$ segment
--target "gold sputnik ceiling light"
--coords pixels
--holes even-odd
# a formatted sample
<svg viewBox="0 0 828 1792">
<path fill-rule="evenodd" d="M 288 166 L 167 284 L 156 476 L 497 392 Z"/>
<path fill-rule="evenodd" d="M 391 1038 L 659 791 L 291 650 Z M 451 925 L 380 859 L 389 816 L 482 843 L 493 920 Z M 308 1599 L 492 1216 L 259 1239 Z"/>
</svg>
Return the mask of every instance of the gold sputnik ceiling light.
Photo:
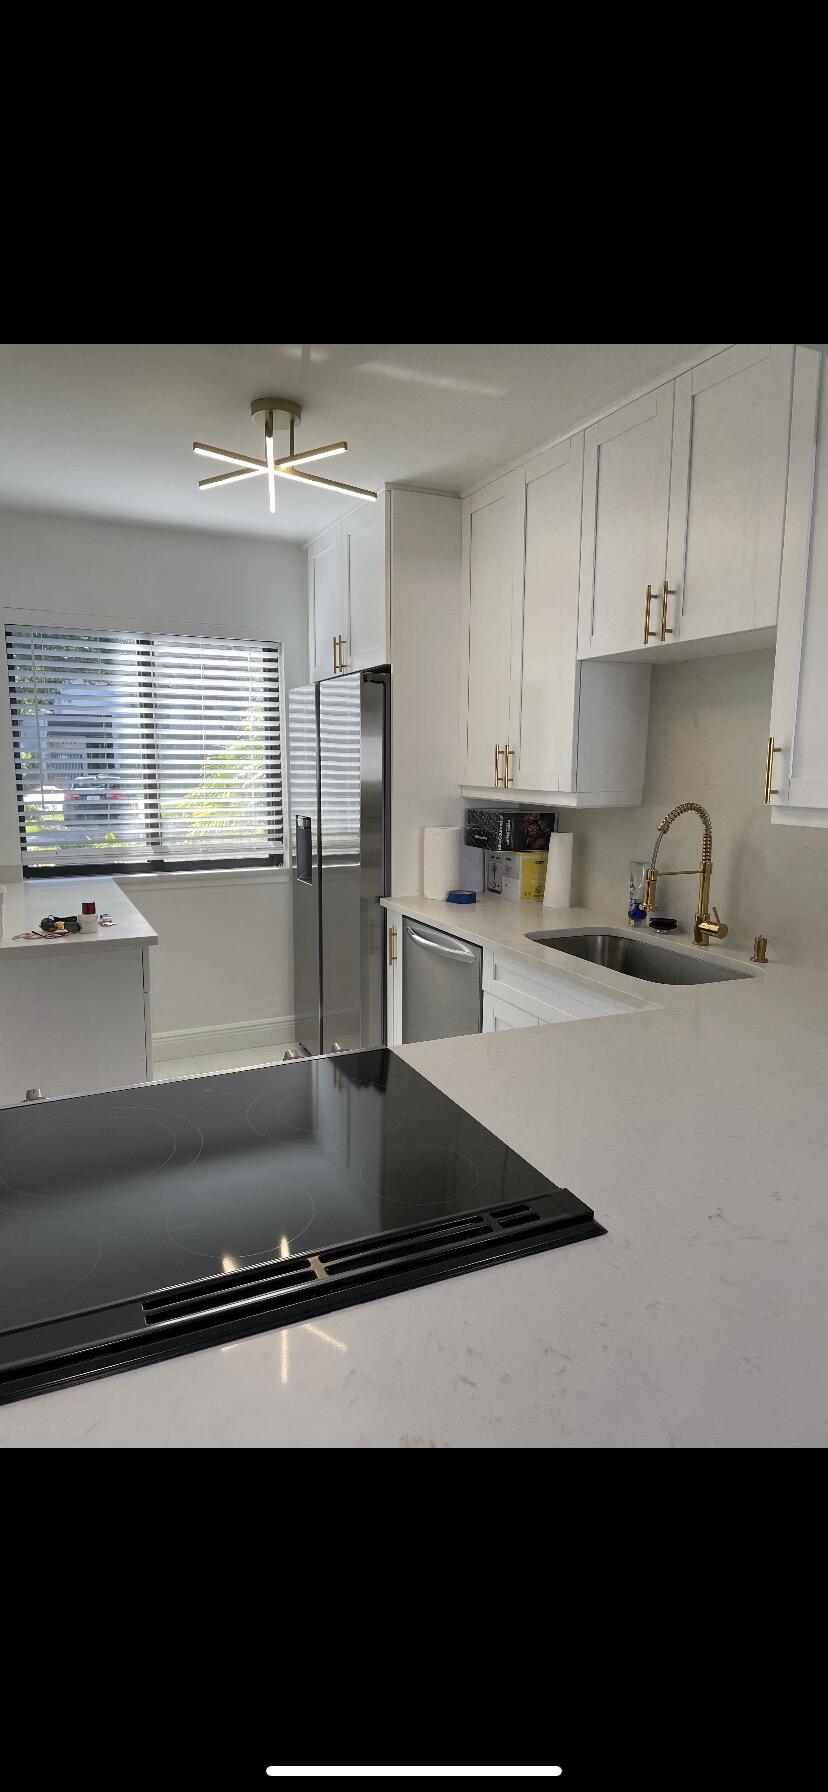
<svg viewBox="0 0 828 1792">
<path fill-rule="evenodd" d="M 252 478 L 267 477 L 270 513 L 275 513 L 275 479 L 286 478 L 325 490 L 344 493 L 368 501 L 376 501 L 376 492 L 303 471 L 305 463 L 344 453 L 349 445 L 342 441 L 315 448 L 295 450 L 294 439 L 295 425 L 301 422 L 302 408 L 297 402 L 284 398 L 260 397 L 251 403 L 251 416 L 264 418 L 265 458 L 261 459 L 201 442 L 193 442 L 193 453 L 207 458 L 231 463 L 233 470 L 199 481 L 199 491 L 209 491 Z M 274 430 L 289 430 L 290 453 L 276 460 L 274 450 Z"/>
</svg>

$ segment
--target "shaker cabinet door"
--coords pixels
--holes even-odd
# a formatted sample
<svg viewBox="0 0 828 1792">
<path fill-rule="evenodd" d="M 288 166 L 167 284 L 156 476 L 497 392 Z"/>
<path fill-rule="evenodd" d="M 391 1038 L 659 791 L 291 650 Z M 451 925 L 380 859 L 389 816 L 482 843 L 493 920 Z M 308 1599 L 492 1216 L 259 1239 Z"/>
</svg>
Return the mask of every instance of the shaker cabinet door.
<svg viewBox="0 0 828 1792">
<path fill-rule="evenodd" d="M 521 694 L 520 761 L 516 784 L 528 790 L 565 791 L 575 790 L 579 671 L 577 657 L 580 538 L 584 437 L 581 432 L 526 464 L 525 562 Z"/>
<path fill-rule="evenodd" d="M 383 493 L 375 504 L 365 504 L 361 511 L 343 521 L 343 568 L 345 587 L 344 607 L 345 611 L 343 660 L 345 669 L 351 671 L 384 664 L 388 658 L 386 617 L 386 499 Z"/>
<path fill-rule="evenodd" d="M 514 753 L 510 763 L 514 771 L 519 740 L 509 736 L 514 652 L 518 678 L 523 565 L 523 471 L 496 482 L 465 501 L 463 519 L 463 606 L 462 639 L 461 758 L 462 781 L 469 785 L 493 788 L 506 782 L 506 749 L 510 744 Z M 519 717 L 515 715 L 514 735 L 519 735 Z"/>
<path fill-rule="evenodd" d="M 828 826 L 828 500 L 828 382 L 825 357 L 816 350 L 797 347 L 794 379 L 790 463 L 778 627 L 768 753 L 764 770 L 766 800 L 771 804 L 772 820 L 793 825 Z"/>
<path fill-rule="evenodd" d="M 667 568 L 668 620 L 673 638 L 698 639 L 774 625 L 777 619 L 787 479 L 793 351 L 792 345 L 739 345 L 713 357 L 676 380 Z"/>
<path fill-rule="evenodd" d="M 581 657 L 627 651 L 644 645 L 645 627 L 650 645 L 659 639 L 662 594 L 666 562 L 674 386 L 670 382 L 595 423 L 585 431 L 579 622 L 579 653 Z M 646 604 L 648 586 L 653 598 Z"/>
<path fill-rule="evenodd" d="M 340 531 L 338 524 L 310 546 L 308 558 L 311 681 L 326 678 L 334 674 L 334 638 L 343 634 L 343 591 L 342 587 Z"/>
</svg>

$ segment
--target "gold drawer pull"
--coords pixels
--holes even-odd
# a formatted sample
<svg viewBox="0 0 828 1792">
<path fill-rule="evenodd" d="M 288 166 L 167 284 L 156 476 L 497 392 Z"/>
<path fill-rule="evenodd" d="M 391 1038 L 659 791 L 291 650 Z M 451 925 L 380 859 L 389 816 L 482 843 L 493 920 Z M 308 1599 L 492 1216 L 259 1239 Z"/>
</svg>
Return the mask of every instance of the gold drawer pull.
<svg viewBox="0 0 828 1792">
<path fill-rule="evenodd" d="M 772 786 L 773 764 L 773 756 L 783 750 L 774 744 L 774 737 L 770 736 L 768 742 L 765 783 L 765 803 L 768 804 L 773 795 L 779 794 L 778 788 Z"/>
<path fill-rule="evenodd" d="M 391 926 L 388 931 L 388 966 L 393 967 L 397 960 L 396 947 L 397 927 Z"/>
<path fill-rule="evenodd" d="M 650 630 L 649 621 L 651 604 L 656 595 L 653 591 L 649 583 L 646 588 L 644 621 L 644 634 L 643 638 L 645 646 L 649 642 L 650 638 L 658 639 L 658 630 Z"/>
<path fill-rule="evenodd" d="M 667 635 L 673 633 L 673 629 L 666 626 L 668 597 L 676 595 L 675 588 L 670 588 L 666 579 L 663 581 L 662 598 L 661 621 L 661 641 L 664 642 Z"/>
<path fill-rule="evenodd" d="M 512 776 L 510 768 L 510 757 L 514 758 L 515 754 L 515 750 L 509 748 L 507 744 L 504 750 L 505 767 L 504 774 L 504 786 L 509 787 L 512 783 Z"/>
<path fill-rule="evenodd" d="M 496 789 L 507 784 L 507 777 L 505 770 L 502 779 L 500 775 L 499 758 L 502 753 L 507 753 L 509 749 L 502 749 L 496 743 L 494 753 L 494 765 L 495 775 L 494 780 Z M 508 759 L 506 763 L 508 769 Z"/>
</svg>

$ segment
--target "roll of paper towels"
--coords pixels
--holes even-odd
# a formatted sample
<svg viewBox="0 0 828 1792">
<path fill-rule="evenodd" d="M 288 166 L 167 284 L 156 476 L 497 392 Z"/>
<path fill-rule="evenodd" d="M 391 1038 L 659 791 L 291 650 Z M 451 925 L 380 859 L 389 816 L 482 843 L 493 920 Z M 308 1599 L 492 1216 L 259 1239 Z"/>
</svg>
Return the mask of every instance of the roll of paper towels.
<svg viewBox="0 0 828 1792">
<path fill-rule="evenodd" d="M 425 827 L 423 831 L 423 887 L 425 897 L 444 901 L 449 890 L 459 886 L 461 879 L 461 847 L 464 830 L 459 826 L 445 827 Z"/>
<path fill-rule="evenodd" d="M 553 908 L 567 908 L 571 906 L 572 855 L 574 836 L 570 833 L 554 833 L 550 836 L 543 906 Z"/>
</svg>

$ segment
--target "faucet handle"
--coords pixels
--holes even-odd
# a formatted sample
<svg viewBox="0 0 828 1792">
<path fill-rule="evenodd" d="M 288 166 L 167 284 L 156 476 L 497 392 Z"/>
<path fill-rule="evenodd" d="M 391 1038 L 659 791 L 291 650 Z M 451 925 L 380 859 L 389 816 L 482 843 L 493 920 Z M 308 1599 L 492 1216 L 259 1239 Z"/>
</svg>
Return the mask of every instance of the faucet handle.
<svg viewBox="0 0 828 1792">
<path fill-rule="evenodd" d="M 729 930 L 727 924 L 721 922 L 717 908 L 712 906 L 712 917 L 705 920 L 696 920 L 696 935 L 697 943 L 712 937 L 723 940 L 727 935 Z"/>
</svg>

